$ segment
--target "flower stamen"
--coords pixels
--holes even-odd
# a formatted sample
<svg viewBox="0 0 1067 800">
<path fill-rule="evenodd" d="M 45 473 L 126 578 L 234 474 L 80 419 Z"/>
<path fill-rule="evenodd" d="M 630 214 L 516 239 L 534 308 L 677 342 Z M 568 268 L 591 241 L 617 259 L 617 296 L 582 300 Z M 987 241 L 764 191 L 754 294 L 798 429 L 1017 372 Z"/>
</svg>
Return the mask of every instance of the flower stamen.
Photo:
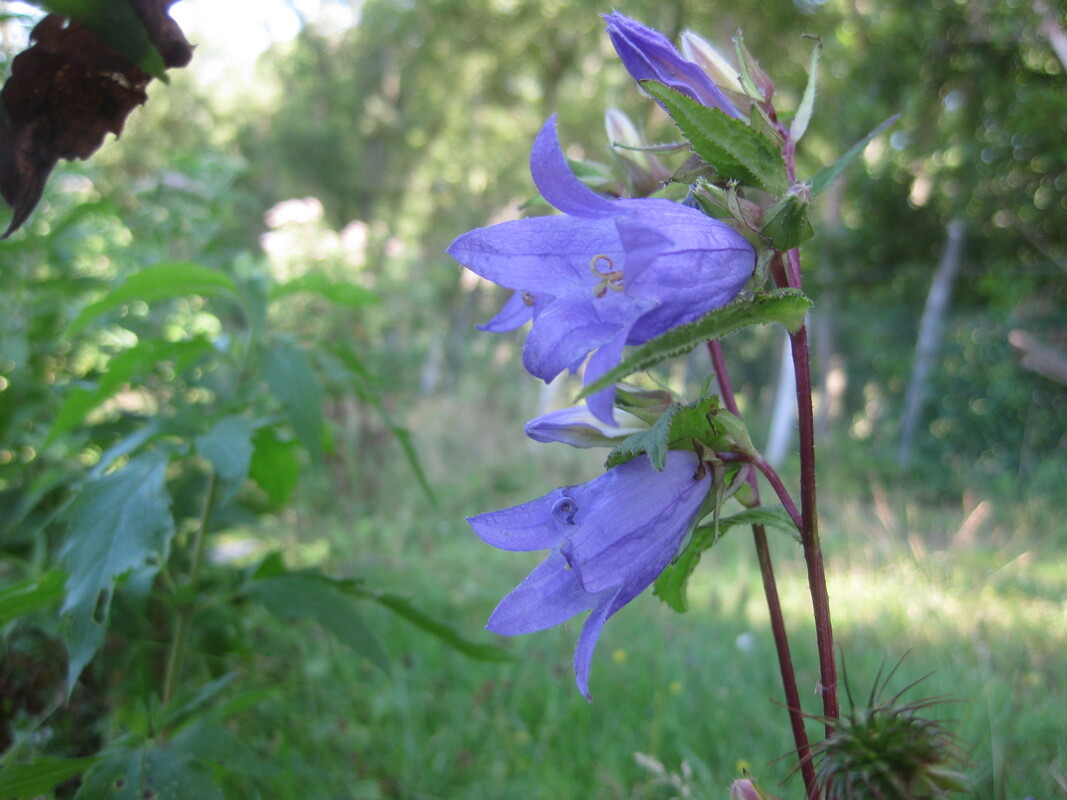
<svg viewBox="0 0 1067 800">
<path fill-rule="evenodd" d="M 613 259 L 604 254 L 597 254 L 591 260 L 589 266 L 592 273 L 601 279 L 594 288 L 594 297 L 599 298 L 604 297 L 609 289 L 618 292 L 624 291 L 623 280 L 623 271 L 614 269 Z M 607 271 L 600 271 L 600 260 L 606 262 Z"/>
</svg>

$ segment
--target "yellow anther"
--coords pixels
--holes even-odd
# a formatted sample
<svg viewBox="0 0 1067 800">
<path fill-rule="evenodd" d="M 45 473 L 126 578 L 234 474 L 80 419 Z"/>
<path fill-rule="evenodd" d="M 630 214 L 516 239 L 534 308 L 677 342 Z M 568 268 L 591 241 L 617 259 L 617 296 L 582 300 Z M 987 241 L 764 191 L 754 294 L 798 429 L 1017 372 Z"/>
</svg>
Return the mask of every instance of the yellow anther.
<svg viewBox="0 0 1067 800">
<path fill-rule="evenodd" d="M 597 254 L 591 260 L 589 266 L 592 273 L 600 279 L 594 289 L 595 298 L 603 298 L 609 289 L 619 292 L 624 291 L 623 280 L 623 271 L 614 269 L 613 259 L 604 254 Z M 602 271 L 599 266 L 602 259 L 606 264 L 607 271 Z"/>
</svg>

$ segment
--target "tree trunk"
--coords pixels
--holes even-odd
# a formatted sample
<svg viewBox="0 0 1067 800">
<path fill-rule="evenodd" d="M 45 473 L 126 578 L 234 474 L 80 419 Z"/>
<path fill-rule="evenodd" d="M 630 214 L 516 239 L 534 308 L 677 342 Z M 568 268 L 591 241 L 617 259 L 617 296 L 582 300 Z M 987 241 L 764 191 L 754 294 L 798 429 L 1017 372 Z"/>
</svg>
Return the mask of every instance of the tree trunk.
<svg viewBox="0 0 1067 800">
<path fill-rule="evenodd" d="M 914 441 L 922 411 L 929 375 L 936 361 L 941 339 L 943 319 L 947 310 L 953 284 L 962 262 L 962 252 L 964 237 L 964 223 L 957 218 L 948 223 L 946 230 L 946 241 L 937 270 L 934 276 L 921 320 L 912 373 L 907 389 L 898 452 L 898 463 L 904 468 L 910 463 Z"/>
</svg>

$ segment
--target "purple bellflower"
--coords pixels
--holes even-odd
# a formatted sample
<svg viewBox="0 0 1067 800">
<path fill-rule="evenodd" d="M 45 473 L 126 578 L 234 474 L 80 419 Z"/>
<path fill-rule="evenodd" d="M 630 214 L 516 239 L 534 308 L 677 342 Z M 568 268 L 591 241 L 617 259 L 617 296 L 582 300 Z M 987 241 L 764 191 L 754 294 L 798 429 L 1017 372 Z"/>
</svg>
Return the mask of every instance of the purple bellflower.
<svg viewBox="0 0 1067 800">
<path fill-rule="evenodd" d="M 516 292 L 484 329 L 492 331 L 512 330 L 532 320 L 533 326 L 524 345 L 523 362 L 530 374 L 549 382 L 565 369 L 576 370 L 590 352 L 596 350 L 586 367 L 585 382 L 589 384 L 617 364 L 626 345 L 640 344 L 733 300 L 752 274 L 757 256 L 747 240 L 727 225 L 686 206 L 664 199 L 608 199 L 585 186 L 571 171 L 559 144 L 553 115 L 538 133 L 531 154 L 531 174 L 544 199 L 564 213 L 505 222 L 468 232 L 455 240 L 447 250 L 453 258 L 480 276 Z M 609 387 L 588 397 L 588 408 L 600 419 L 613 424 L 614 388 Z"/>
<path fill-rule="evenodd" d="M 640 594 L 667 567 L 688 532 L 710 488 L 711 476 L 701 470 L 696 454 L 686 451 L 669 451 L 664 470 L 656 471 L 645 455 L 610 469 L 589 483 L 557 489 L 536 500 L 518 506 L 469 518 L 473 531 L 488 544 L 509 551 L 551 550 L 548 556 L 497 607 L 488 621 L 487 630 L 504 635 L 518 635 L 538 631 L 558 624 L 583 611 L 591 610 L 577 642 L 574 664 L 578 689 L 589 699 L 588 678 L 594 648 L 605 621 Z"/>
<path fill-rule="evenodd" d="M 732 118 L 742 118 L 742 114 L 701 67 L 695 63 L 684 58 L 663 34 L 617 12 L 603 16 L 607 23 L 607 32 L 626 69 L 636 81 L 650 79 L 663 84 L 711 108 L 718 108 Z"/>
</svg>

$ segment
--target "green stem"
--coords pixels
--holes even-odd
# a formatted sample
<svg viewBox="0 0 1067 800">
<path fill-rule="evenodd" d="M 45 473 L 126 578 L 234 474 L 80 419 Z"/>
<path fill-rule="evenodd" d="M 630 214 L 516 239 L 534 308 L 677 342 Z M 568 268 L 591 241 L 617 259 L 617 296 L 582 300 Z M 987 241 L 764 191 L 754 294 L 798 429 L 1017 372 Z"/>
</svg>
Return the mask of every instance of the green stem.
<svg viewBox="0 0 1067 800">
<path fill-rule="evenodd" d="M 217 495 L 218 482 L 216 474 L 212 472 L 192 545 L 190 569 L 186 585 L 194 592 L 194 597 L 181 605 L 178 615 L 178 620 L 168 657 L 162 692 L 162 703 L 164 710 L 168 707 L 175 693 L 185 654 L 186 644 L 196 610 L 195 594 L 198 583 L 206 540 L 206 531 L 209 527 Z"/>
</svg>

